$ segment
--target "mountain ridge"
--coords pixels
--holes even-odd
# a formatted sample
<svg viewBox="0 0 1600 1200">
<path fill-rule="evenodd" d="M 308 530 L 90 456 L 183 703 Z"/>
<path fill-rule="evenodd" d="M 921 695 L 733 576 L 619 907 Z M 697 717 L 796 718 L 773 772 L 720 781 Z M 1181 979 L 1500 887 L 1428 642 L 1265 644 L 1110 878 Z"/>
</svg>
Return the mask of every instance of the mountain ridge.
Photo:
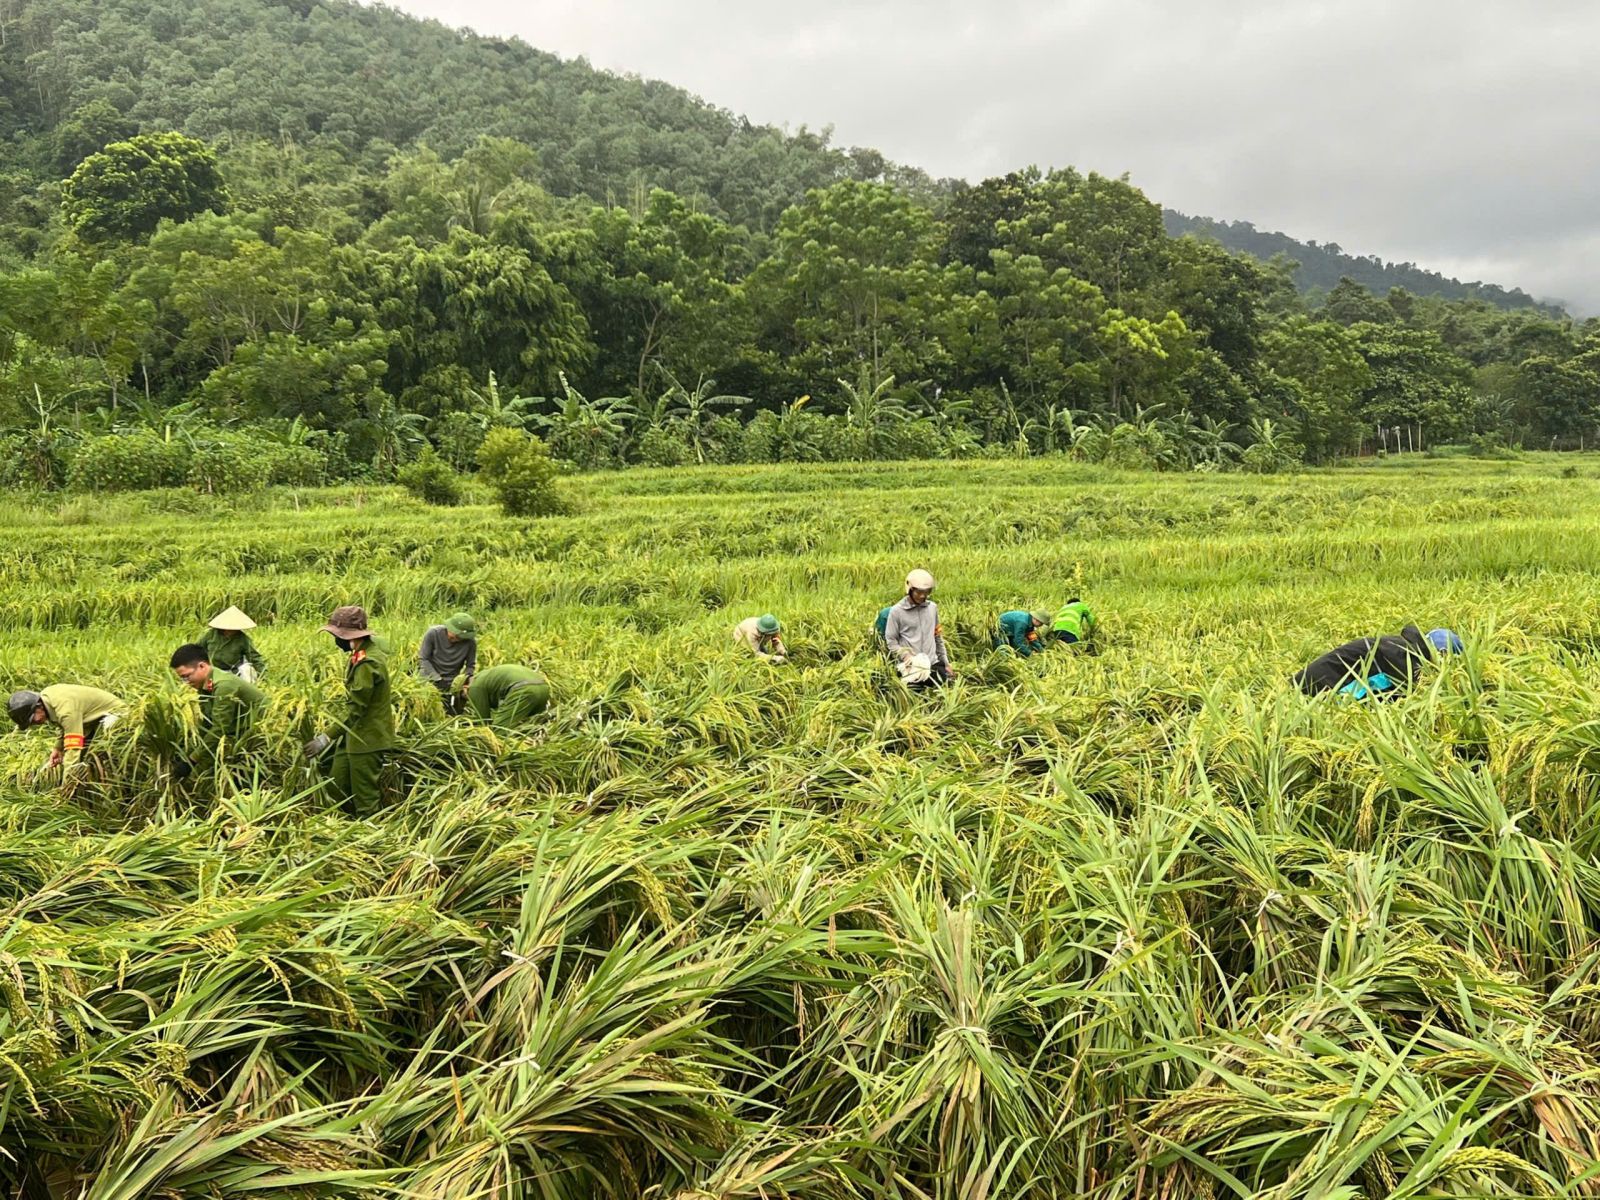
<svg viewBox="0 0 1600 1200">
<path fill-rule="evenodd" d="M 1281 254 L 1296 262 L 1295 283 L 1301 292 L 1311 297 L 1331 291 L 1342 278 L 1348 278 L 1380 296 L 1396 286 L 1418 296 L 1434 296 L 1446 299 L 1479 299 L 1503 309 L 1527 308 L 1555 317 L 1567 315 L 1563 303 L 1538 300 L 1522 290 L 1480 281 L 1465 282 L 1410 262 L 1388 262 L 1377 256 L 1350 255 L 1336 243 L 1301 240 L 1281 232 L 1260 230 L 1249 220 L 1228 221 L 1185 213 L 1163 206 L 1163 223 L 1170 236 L 1192 235 L 1213 240 L 1230 250 L 1266 262 Z"/>
</svg>

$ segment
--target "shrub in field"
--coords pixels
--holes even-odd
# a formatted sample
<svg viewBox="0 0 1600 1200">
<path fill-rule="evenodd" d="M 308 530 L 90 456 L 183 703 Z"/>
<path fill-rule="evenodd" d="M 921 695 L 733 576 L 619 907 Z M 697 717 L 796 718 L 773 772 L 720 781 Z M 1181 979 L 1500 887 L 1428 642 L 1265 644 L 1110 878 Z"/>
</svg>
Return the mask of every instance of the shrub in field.
<svg viewBox="0 0 1600 1200">
<path fill-rule="evenodd" d="M 249 436 L 227 433 L 217 433 L 196 444 L 189 458 L 188 482 L 195 490 L 208 494 L 223 494 L 247 491 L 264 486 L 270 477 L 271 465 L 268 448 Z"/>
<path fill-rule="evenodd" d="M 1242 468 L 1248 472 L 1258 474 L 1271 474 L 1293 469 L 1302 463 L 1301 449 L 1279 426 L 1269 419 L 1264 419 L 1251 423 L 1255 441 L 1243 451 L 1240 460 Z"/>
<path fill-rule="evenodd" d="M 777 431 L 778 421 L 777 414 L 765 410 L 756 414 L 739 432 L 734 460 L 741 463 L 768 463 L 776 461 Z"/>
<path fill-rule="evenodd" d="M 669 425 L 649 428 L 641 437 L 638 444 L 637 455 L 640 462 L 646 466 L 669 467 L 682 466 L 690 461 L 694 453 L 680 430 Z"/>
<path fill-rule="evenodd" d="M 268 484 L 307 487 L 322 485 L 329 477 L 328 458 L 314 447 L 306 445 L 276 445 L 265 448 L 265 456 L 268 466 Z"/>
<path fill-rule="evenodd" d="M 179 486 L 185 482 L 189 471 L 190 450 L 186 443 L 166 440 L 150 429 L 109 434 L 88 439 L 79 446 L 72 459 L 68 476 L 69 486 L 76 490 L 101 492 L 124 491 Z"/>
<path fill-rule="evenodd" d="M 434 419 L 430 425 L 429 434 L 435 446 L 452 467 L 458 470 L 467 470 L 474 461 L 486 435 L 486 428 L 477 415 L 465 411 L 452 411 Z"/>
<path fill-rule="evenodd" d="M 557 515 L 571 510 L 558 485 L 556 469 L 544 441 L 521 430 L 503 428 L 490 431 L 479 450 L 478 460 L 482 477 L 495 492 L 503 510 L 511 516 L 538 516 Z"/>
<path fill-rule="evenodd" d="M 395 480 L 414 496 L 429 504 L 440 506 L 456 506 L 463 502 L 462 482 L 451 467 L 430 447 L 424 449 L 417 458 L 399 469 Z"/>
</svg>

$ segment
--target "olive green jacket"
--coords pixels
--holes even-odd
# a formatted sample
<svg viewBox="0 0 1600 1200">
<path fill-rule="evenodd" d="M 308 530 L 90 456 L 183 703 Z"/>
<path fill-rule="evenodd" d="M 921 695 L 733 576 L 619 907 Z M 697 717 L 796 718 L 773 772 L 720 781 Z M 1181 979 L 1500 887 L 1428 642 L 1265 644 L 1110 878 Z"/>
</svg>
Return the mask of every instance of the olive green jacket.
<svg viewBox="0 0 1600 1200">
<path fill-rule="evenodd" d="M 214 753 L 224 738 L 232 745 L 249 732 L 255 718 L 266 705 L 268 699 L 262 690 L 230 673 L 213 669 L 210 680 L 199 693 L 201 712 L 201 738 L 207 750 Z"/>
<path fill-rule="evenodd" d="M 482 720 L 495 720 L 501 708 L 515 692 L 523 688 L 542 689 L 543 702 L 547 704 L 549 691 L 546 678 L 540 673 L 530 668 L 514 665 L 501 665 L 479 672 L 468 689 L 468 700 L 472 713 Z M 529 703 L 537 710 L 544 706 L 534 697 L 529 697 Z"/>
<path fill-rule="evenodd" d="M 231 635 L 215 629 L 208 629 L 199 642 L 206 649 L 211 666 L 226 672 L 234 672 L 242 662 L 249 662 L 258 676 L 265 675 L 266 661 L 254 645 L 248 633 L 240 632 Z"/>
<path fill-rule="evenodd" d="M 352 652 L 346 674 L 346 704 L 341 722 L 345 752 L 349 754 L 365 754 L 391 750 L 395 744 L 394 721 L 390 671 L 387 646 L 378 639 L 368 639 L 364 648 Z"/>
</svg>

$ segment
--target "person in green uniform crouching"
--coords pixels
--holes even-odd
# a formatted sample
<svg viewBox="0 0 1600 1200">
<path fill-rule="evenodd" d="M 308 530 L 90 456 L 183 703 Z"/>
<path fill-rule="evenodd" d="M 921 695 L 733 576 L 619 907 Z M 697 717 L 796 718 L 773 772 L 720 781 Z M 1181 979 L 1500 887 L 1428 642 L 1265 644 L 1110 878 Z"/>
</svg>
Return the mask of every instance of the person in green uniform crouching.
<svg viewBox="0 0 1600 1200">
<path fill-rule="evenodd" d="M 1052 637 L 1058 642 L 1068 644 L 1088 643 L 1095 632 L 1095 621 L 1087 605 L 1074 595 L 1056 615 L 1052 627 Z"/>
<path fill-rule="evenodd" d="M 1000 614 L 994 645 L 997 649 L 1008 648 L 1022 658 L 1030 657 L 1045 646 L 1040 641 L 1040 630 L 1052 622 L 1051 613 L 1041 611 L 1031 612 L 1020 610 L 1012 610 Z"/>
<path fill-rule="evenodd" d="M 476 675 L 467 692 L 468 705 L 472 715 L 497 727 L 507 729 L 528 724 L 548 707 L 550 690 L 547 680 L 542 674 L 530 668 L 516 665 L 502 665 L 487 669 Z"/>
<path fill-rule="evenodd" d="M 25 731 L 36 725 L 50 723 L 60 730 L 59 740 L 47 763 L 49 769 L 64 765 L 69 775 L 82 764 L 86 750 L 99 732 L 109 728 L 118 721 L 122 704 L 118 697 L 101 689 L 74 684 L 56 684 L 36 692 L 23 690 L 12 693 L 8 700 L 8 714 L 19 729 Z"/>
<path fill-rule="evenodd" d="M 211 619 L 208 629 L 197 644 L 204 647 L 210 664 L 217 669 L 234 674 L 248 682 L 256 682 L 266 672 L 266 662 L 253 643 L 247 631 L 256 627 L 256 623 L 238 607 L 229 607 Z"/>
<path fill-rule="evenodd" d="M 391 678 L 386 645 L 368 628 L 368 616 L 360 606 L 348 605 L 336 608 L 323 628 L 350 656 L 345 678 L 346 700 L 339 731 L 334 735 L 330 771 L 332 790 L 337 799 L 359 816 L 374 814 L 382 803 L 381 773 L 386 755 L 395 747 Z"/>
<path fill-rule="evenodd" d="M 201 712 L 200 731 L 201 751 L 197 761 L 212 768 L 247 737 L 256 717 L 266 707 L 266 694 L 252 683 L 230 672 L 216 670 L 204 645 L 194 643 L 179 646 L 168 663 L 179 679 L 198 693 Z M 173 774 L 180 779 L 189 776 L 195 764 L 189 760 L 178 759 L 173 762 Z"/>
</svg>

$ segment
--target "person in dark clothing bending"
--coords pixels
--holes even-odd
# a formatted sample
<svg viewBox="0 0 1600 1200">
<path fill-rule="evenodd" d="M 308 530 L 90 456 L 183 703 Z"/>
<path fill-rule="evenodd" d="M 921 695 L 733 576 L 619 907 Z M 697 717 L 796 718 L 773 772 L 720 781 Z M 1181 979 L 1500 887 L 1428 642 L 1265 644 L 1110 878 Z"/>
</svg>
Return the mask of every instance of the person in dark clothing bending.
<svg viewBox="0 0 1600 1200">
<path fill-rule="evenodd" d="M 1438 654 L 1460 653 L 1463 647 L 1460 638 L 1448 629 L 1435 629 L 1424 635 L 1415 625 L 1407 625 L 1400 634 L 1354 639 L 1316 658 L 1294 677 L 1295 684 L 1308 695 L 1337 691 L 1359 699 L 1375 696 L 1397 695 L 1412 683 L 1422 665 Z"/>
</svg>

